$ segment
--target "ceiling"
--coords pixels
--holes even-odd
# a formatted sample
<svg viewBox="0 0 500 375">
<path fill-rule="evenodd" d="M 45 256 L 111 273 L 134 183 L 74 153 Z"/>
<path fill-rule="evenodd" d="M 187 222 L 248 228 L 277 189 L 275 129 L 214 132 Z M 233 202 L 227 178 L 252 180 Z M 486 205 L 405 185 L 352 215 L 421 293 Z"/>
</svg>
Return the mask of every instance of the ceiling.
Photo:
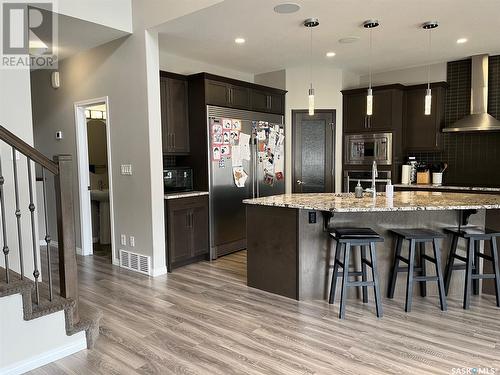
<svg viewBox="0 0 500 375">
<path fill-rule="evenodd" d="M 435 62 L 449 61 L 481 53 L 500 54 L 500 0 L 290 0 L 302 6 L 296 14 L 277 14 L 273 10 L 280 0 L 227 0 L 213 6 L 171 21 L 163 25 L 160 30 L 160 48 L 170 53 L 249 73 L 259 73 L 309 64 L 309 30 L 302 25 L 307 17 L 319 17 L 320 25 L 313 30 L 313 64 L 328 64 L 362 74 L 368 71 L 368 32 L 360 26 L 365 19 L 375 18 L 379 20 L 380 26 L 373 31 L 373 71 L 385 71 Z M 427 33 L 419 27 L 424 21 L 437 20 L 440 26 L 432 33 L 432 56 L 427 53 Z M 359 36 L 361 40 L 352 44 L 340 44 L 338 39 L 349 36 Z M 244 45 L 235 45 L 234 40 L 237 36 L 247 39 Z M 335 51 L 336 57 L 325 58 L 326 51 Z M 468 38 L 468 43 L 456 44 L 457 38 Z"/>
</svg>

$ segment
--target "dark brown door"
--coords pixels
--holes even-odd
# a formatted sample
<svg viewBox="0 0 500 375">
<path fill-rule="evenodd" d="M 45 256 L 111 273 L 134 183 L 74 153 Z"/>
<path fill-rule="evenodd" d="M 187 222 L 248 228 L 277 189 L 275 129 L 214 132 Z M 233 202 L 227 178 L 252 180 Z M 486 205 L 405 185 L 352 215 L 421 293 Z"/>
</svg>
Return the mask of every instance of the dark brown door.
<svg viewBox="0 0 500 375">
<path fill-rule="evenodd" d="M 161 111 L 162 135 L 163 153 L 166 153 L 170 151 L 170 142 L 171 136 L 168 128 L 167 115 L 167 107 L 168 109 L 167 100 L 167 90 L 168 92 L 167 83 L 167 78 L 161 77 L 160 80 L 160 89 Z"/>
<path fill-rule="evenodd" d="M 176 263 L 188 260 L 191 256 L 191 238 L 190 215 L 190 209 L 176 204 L 177 202 L 174 201 L 168 205 L 168 245 L 170 267 Z"/>
<path fill-rule="evenodd" d="M 176 153 L 189 153 L 189 131 L 188 108 L 188 82 L 185 80 L 181 80 L 168 78 L 167 83 L 167 126 L 171 135 L 169 152 Z"/>
<path fill-rule="evenodd" d="M 433 88 L 432 95 L 432 101 L 431 106 L 432 110 L 430 115 L 424 115 L 424 102 L 426 91 L 426 87 L 421 87 L 406 91 L 406 98 L 407 102 L 406 111 L 406 143 L 407 151 L 433 151 L 440 150 L 441 146 L 441 128 L 444 117 L 444 99 L 445 93 L 443 88 Z"/>
<path fill-rule="evenodd" d="M 206 98 L 207 104 L 223 106 L 228 106 L 230 102 L 229 97 L 229 89 L 227 84 L 220 82 L 208 80 L 206 82 Z"/>
<path fill-rule="evenodd" d="M 366 93 L 359 94 L 352 94 L 343 96 L 344 120 L 343 119 L 344 127 L 344 131 L 347 133 L 356 133 L 361 132 L 368 131 L 368 122 L 366 114 Z"/>
<path fill-rule="evenodd" d="M 293 141 L 293 192 L 302 193 L 334 192 L 335 126 L 336 110 L 316 110 L 314 116 L 309 116 L 308 111 L 302 110 L 292 110 Z"/>
<path fill-rule="evenodd" d="M 273 113 L 279 114 L 283 114 L 284 112 L 284 104 L 285 96 L 281 94 L 270 94 L 269 99 L 270 111 Z"/>
<path fill-rule="evenodd" d="M 192 251 L 192 255 L 194 257 L 206 254 L 208 255 L 210 250 L 209 245 L 209 226 L 208 219 L 209 215 L 208 210 L 208 197 L 201 197 L 197 204 L 193 204 L 191 211 Z"/>
<path fill-rule="evenodd" d="M 373 115 L 368 117 L 368 128 L 371 130 L 392 130 L 392 117 L 393 113 L 392 108 L 392 96 L 393 92 L 389 90 L 384 91 L 374 91 L 373 96 Z"/>
<path fill-rule="evenodd" d="M 230 89 L 230 105 L 237 108 L 246 109 L 250 109 L 250 89 L 245 87 L 235 86 L 231 85 L 229 89 Z"/>
<path fill-rule="evenodd" d="M 262 112 L 266 112 L 270 109 L 268 108 L 269 102 L 269 98 L 267 92 L 258 90 L 252 90 L 251 92 L 251 96 L 252 110 Z"/>
</svg>

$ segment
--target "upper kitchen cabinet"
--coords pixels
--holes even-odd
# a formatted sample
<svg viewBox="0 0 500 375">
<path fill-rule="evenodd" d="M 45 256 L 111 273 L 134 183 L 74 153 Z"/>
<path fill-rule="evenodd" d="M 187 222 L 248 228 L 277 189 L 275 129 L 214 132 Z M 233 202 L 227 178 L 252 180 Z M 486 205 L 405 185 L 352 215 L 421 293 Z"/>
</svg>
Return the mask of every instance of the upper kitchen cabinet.
<svg viewBox="0 0 500 375">
<path fill-rule="evenodd" d="M 206 73 L 201 73 L 188 77 L 191 82 L 204 82 L 204 100 L 205 104 L 260 112 L 265 112 L 279 114 L 284 114 L 285 97 L 286 91 L 270 87 L 258 85 L 251 83 L 213 75 Z"/>
<path fill-rule="evenodd" d="M 215 105 L 217 106 L 232 107 L 240 109 L 250 109 L 250 88 L 238 86 L 222 82 L 211 80 L 206 80 L 206 96 L 207 104 Z"/>
<path fill-rule="evenodd" d="M 251 106 L 253 111 L 274 113 L 279 114 L 284 114 L 284 94 L 256 89 L 251 89 Z"/>
<path fill-rule="evenodd" d="M 431 115 L 424 115 L 424 100 L 426 93 L 427 85 L 419 85 L 406 87 L 406 120 L 405 137 L 406 151 L 438 151 L 442 149 L 442 134 L 441 130 L 444 124 L 445 100 L 447 85 L 445 82 L 440 82 L 431 84 L 432 94 Z"/>
<path fill-rule="evenodd" d="M 188 80 L 185 77 L 165 72 L 160 72 L 160 79 L 161 111 L 162 130 L 163 152 L 167 154 L 186 154 L 190 152 L 189 140 Z"/>
<path fill-rule="evenodd" d="M 366 102 L 367 88 L 348 90 L 342 91 L 343 95 L 343 106 L 344 116 L 343 125 L 345 133 L 373 132 L 382 131 L 393 131 L 402 129 L 403 119 L 403 86 L 396 84 L 394 85 L 382 86 L 373 88 L 373 114 L 370 116 L 366 115 Z"/>
</svg>

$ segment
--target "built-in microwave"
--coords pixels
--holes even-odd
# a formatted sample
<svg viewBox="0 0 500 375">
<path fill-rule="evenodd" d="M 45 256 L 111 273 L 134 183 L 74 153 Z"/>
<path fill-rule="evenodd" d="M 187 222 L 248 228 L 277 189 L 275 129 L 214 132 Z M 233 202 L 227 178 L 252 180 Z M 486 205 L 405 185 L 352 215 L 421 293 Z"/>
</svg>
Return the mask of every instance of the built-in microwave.
<svg viewBox="0 0 500 375">
<path fill-rule="evenodd" d="M 345 141 L 344 148 L 345 157 L 344 160 L 344 164 L 349 165 L 371 165 L 375 161 L 380 165 L 392 165 L 392 133 L 370 133 L 368 134 L 348 134 L 344 136 Z"/>
</svg>

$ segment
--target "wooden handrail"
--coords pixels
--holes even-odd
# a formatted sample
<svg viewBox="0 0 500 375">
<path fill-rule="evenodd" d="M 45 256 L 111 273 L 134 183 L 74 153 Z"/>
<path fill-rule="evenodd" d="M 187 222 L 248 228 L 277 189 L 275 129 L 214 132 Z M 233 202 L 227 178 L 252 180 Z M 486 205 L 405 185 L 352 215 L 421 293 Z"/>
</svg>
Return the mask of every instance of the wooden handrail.
<svg viewBox="0 0 500 375">
<path fill-rule="evenodd" d="M 59 169 L 58 164 L 48 158 L 40 152 L 9 131 L 7 129 L 0 125 L 0 139 L 11 146 L 24 155 L 40 165 L 47 170 L 56 175 L 59 173 Z"/>
</svg>

